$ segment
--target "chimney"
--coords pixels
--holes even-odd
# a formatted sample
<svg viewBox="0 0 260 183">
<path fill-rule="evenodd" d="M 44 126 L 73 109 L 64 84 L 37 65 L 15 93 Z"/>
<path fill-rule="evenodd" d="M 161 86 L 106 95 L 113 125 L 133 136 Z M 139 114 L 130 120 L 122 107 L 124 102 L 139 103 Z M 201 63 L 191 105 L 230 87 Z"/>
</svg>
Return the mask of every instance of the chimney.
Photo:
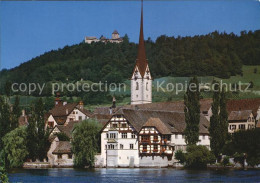
<svg viewBox="0 0 260 183">
<path fill-rule="evenodd" d="M 109 110 L 109 114 L 112 114 L 113 112 L 112 107 L 110 107 Z"/>
<path fill-rule="evenodd" d="M 57 93 L 56 95 L 55 102 L 55 106 L 60 105 L 62 105 L 62 100 L 60 98 L 60 93 Z"/>
<path fill-rule="evenodd" d="M 25 110 L 23 108 L 22 113 L 23 118 L 25 115 Z"/>
<path fill-rule="evenodd" d="M 67 104 L 67 101 L 64 101 L 63 104 L 63 106 Z"/>
<path fill-rule="evenodd" d="M 113 97 L 112 104 L 112 108 L 116 108 L 116 100 L 114 96 Z"/>
</svg>

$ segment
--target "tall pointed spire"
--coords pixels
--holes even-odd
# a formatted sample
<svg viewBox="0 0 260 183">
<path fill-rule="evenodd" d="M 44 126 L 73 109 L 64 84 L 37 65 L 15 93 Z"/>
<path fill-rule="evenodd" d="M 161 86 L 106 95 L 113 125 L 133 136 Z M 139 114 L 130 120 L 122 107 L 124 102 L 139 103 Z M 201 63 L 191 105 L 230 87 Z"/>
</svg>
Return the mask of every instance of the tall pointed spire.
<svg viewBox="0 0 260 183">
<path fill-rule="evenodd" d="M 141 15 L 140 32 L 139 39 L 138 54 L 136 64 L 138 67 L 140 73 L 143 78 L 147 67 L 147 61 L 146 57 L 144 41 L 143 28 L 143 0 L 141 0 Z"/>
</svg>

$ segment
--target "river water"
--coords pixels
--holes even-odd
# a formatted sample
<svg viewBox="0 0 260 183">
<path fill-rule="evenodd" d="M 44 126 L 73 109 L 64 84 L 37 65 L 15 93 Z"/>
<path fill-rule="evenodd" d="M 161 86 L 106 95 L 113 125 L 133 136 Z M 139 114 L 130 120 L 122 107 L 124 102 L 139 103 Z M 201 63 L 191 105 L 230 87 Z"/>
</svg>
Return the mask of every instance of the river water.
<svg viewBox="0 0 260 183">
<path fill-rule="evenodd" d="M 144 182 L 153 183 L 164 182 L 162 183 L 171 182 L 237 182 L 260 182 L 260 170 L 182 170 L 170 168 L 148 169 L 141 168 L 129 169 L 125 168 L 109 169 L 101 168 L 103 169 L 94 169 L 90 170 L 82 169 L 65 168 L 61 169 L 57 168 L 51 169 L 15 169 L 9 172 L 8 174 L 10 182 L 38 182 L 42 183 L 44 182 L 53 183 L 60 182 L 64 183 L 81 182 L 110 182 L 108 183 L 119 182 L 127 183 L 134 182 Z"/>
</svg>

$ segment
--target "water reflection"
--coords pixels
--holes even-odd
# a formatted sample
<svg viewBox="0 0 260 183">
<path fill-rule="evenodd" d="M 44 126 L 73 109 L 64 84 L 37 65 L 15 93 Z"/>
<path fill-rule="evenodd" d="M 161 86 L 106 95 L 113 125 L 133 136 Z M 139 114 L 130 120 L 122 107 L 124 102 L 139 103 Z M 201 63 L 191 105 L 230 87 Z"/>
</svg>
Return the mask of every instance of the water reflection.
<svg viewBox="0 0 260 183">
<path fill-rule="evenodd" d="M 169 168 L 149 169 L 129 169 L 125 168 L 117 169 L 88 169 L 90 170 L 82 169 L 78 169 L 68 168 L 60 169 L 14 169 L 9 172 L 9 177 L 11 182 L 78 182 L 121 182 L 125 183 L 138 182 L 147 182 L 151 183 L 166 182 L 207 182 L 211 181 L 218 182 L 258 182 L 260 179 L 260 170 L 246 170 L 248 171 L 240 170 L 182 170 Z"/>
</svg>

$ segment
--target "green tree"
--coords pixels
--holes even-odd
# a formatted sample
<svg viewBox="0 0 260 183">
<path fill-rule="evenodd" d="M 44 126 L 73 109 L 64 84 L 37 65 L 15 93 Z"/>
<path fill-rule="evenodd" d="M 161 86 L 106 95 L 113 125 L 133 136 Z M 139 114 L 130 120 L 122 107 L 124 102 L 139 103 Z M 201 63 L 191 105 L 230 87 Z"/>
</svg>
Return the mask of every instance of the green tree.
<svg viewBox="0 0 260 183">
<path fill-rule="evenodd" d="M 58 133 L 54 134 L 58 137 L 59 141 L 70 141 L 70 138 L 63 132 Z"/>
<path fill-rule="evenodd" d="M 31 160 L 35 161 L 38 155 L 38 142 L 37 125 L 37 117 L 35 113 L 35 108 L 33 105 L 31 108 L 31 115 L 28 121 L 27 132 L 27 144 L 29 155 L 28 153 L 28 158 L 33 159 Z"/>
<path fill-rule="evenodd" d="M 20 101 L 19 97 L 17 95 L 15 98 L 14 106 L 13 104 L 12 117 L 11 130 L 13 130 L 19 126 L 18 121 L 21 114 L 21 110 L 19 105 Z"/>
<path fill-rule="evenodd" d="M 74 161 L 74 165 L 78 167 L 83 167 L 87 166 L 92 167 L 94 166 L 94 161 L 95 155 L 98 151 L 98 144 L 100 136 L 99 130 L 100 131 L 102 127 L 101 126 L 97 121 L 92 119 L 88 119 L 88 120 L 83 121 L 75 127 L 72 136 L 72 150 L 75 156 Z"/>
<path fill-rule="evenodd" d="M 20 167 L 22 166 L 24 161 L 28 154 L 27 148 L 26 145 L 26 138 L 27 134 L 26 131 L 26 127 L 19 127 L 8 133 L 3 137 L 4 149 L 5 153 L 6 153 L 10 168 L 16 167 Z"/>
<path fill-rule="evenodd" d="M 5 163 L 5 154 L 3 150 L 1 150 L 0 153 L 0 182 L 4 183 L 8 183 L 9 182 L 7 173 Z"/>
<path fill-rule="evenodd" d="M 231 145 L 236 153 L 234 154 L 242 154 L 246 153 L 247 157 L 247 163 L 248 161 L 249 165 L 254 166 L 260 164 L 260 129 L 258 128 L 254 128 L 256 129 L 245 130 L 241 130 L 233 134 L 232 139 Z"/>
<path fill-rule="evenodd" d="M 210 125 L 209 129 L 210 137 L 210 145 L 211 149 L 217 158 L 220 152 L 220 145 L 219 140 L 221 135 L 220 126 L 220 118 L 219 114 L 220 106 L 220 96 L 219 83 L 215 81 L 213 83 L 214 88 L 213 97 L 213 101 L 211 109 L 212 111 L 212 115 L 210 118 Z"/>
<path fill-rule="evenodd" d="M 177 150 L 175 154 L 175 160 L 176 158 L 179 162 L 179 163 L 183 164 L 185 161 L 185 153 L 181 150 Z"/>
<path fill-rule="evenodd" d="M 193 77 L 190 81 L 188 88 L 184 96 L 184 100 L 185 108 L 184 107 L 185 117 L 186 127 L 184 132 L 185 136 L 185 142 L 190 145 L 192 144 L 196 144 L 199 140 L 199 133 L 200 113 L 200 102 L 199 104 L 200 97 L 199 86 L 198 82 L 197 77 Z"/>
<path fill-rule="evenodd" d="M 228 117 L 227 104 L 227 100 L 225 88 L 222 88 L 222 90 L 220 94 L 220 108 L 219 117 L 220 123 L 219 121 L 220 126 L 220 130 L 219 130 L 221 134 L 220 136 L 219 143 L 221 151 L 222 151 L 228 139 Z"/>
<path fill-rule="evenodd" d="M 228 137 L 228 114 L 226 104 L 226 93 L 225 88 L 219 88 L 219 83 L 217 82 L 213 82 L 214 87 L 215 85 L 213 96 L 212 111 L 212 115 L 210 118 L 210 125 L 209 129 L 210 137 L 210 143 L 211 149 L 216 157 L 220 156 L 219 155 L 222 151 L 224 147 Z"/>
<path fill-rule="evenodd" d="M 199 146 L 193 145 L 187 147 L 187 152 L 185 155 L 185 166 L 189 168 L 206 168 L 208 163 L 213 163 L 215 159 L 214 155 L 210 152 L 206 146 L 198 145 Z"/>
<path fill-rule="evenodd" d="M 9 104 L 8 104 L 4 98 L 5 97 L 0 96 L 0 149 L 3 149 L 3 143 L 1 139 L 10 131 L 11 117 L 11 112 Z"/>
<path fill-rule="evenodd" d="M 36 122 L 37 126 L 37 130 L 38 148 L 37 155 L 40 160 L 43 161 L 43 160 L 46 156 L 48 150 L 49 144 L 48 138 L 49 134 L 47 130 L 45 130 L 44 115 L 44 105 L 41 97 L 36 101 L 35 108 Z"/>
</svg>

